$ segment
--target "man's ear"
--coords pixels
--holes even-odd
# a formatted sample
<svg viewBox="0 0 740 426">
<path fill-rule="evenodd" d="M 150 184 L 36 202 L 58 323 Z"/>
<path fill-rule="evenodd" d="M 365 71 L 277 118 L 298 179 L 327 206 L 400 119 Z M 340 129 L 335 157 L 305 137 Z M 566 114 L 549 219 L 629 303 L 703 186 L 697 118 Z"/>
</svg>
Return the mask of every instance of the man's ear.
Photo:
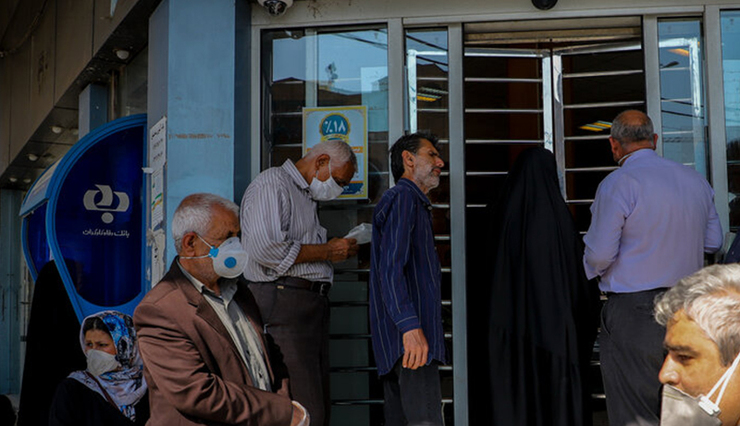
<svg viewBox="0 0 740 426">
<path fill-rule="evenodd" d="M 194 232 L 189 232 L 184 235 L 181 243 L 182 245 L 181 249 L 181 253 L 187 255 L 192 255 L 195 251 L 195 247 L 194 247 L 197 236 Z"/>
<path fill-rule="evenodd" d="M 406 170 L 413 170 L 414 166 L 414 162 L 415 160 L 414 156 L 411 152 L 407 151 L 402 151 L 402 157 L 405 171 Z"/>
<path fill-rule="evenodd" d="M 322 154 L 317 157 L 316 158 L 315 163 L 317 170 L 322 167 L 326 166 L 330 160 L 330 156 L 327 154 Z"/>
<path fill-rule="evenodd" d="M 609 137 L 610 147 L 611 145 L 611 150 L 613 154 L 615 159 L 617 159 L 621 157 L 621 144 L 617 140 L 612 137 Z"/>
</svg>

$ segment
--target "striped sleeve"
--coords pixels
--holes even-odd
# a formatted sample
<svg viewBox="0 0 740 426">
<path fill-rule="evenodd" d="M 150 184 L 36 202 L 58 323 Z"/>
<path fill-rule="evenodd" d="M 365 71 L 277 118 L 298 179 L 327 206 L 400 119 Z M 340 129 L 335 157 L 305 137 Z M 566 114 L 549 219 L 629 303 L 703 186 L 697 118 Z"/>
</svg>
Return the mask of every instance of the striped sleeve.
<svg viewBox="0 0 740 426">
<path fill-rule="evenodd" d="M 414 305 L 409 295 L 409 286 L 404 273 L 404 268 L 410 257 L 416 211 L 415 194 L 405 191 L 400 191 L 386 211 L 387 215 L 382 225 L 382 235 L 380 255 L 378 266 L 380 273 L 380 293 L 387 312 L 401 333 L 416 329 L 421 327 Z"/>
<path fill-rule="evenodd" d="M 283 275 L 294 263 L 301 249 L 301 242 L 289 239 L 283 223 L 283 215 L 290 212 L 290 198 L 287 190 L 278 179 L 267 179 L 256 185 L 250 185 L 245 196 L 245 201 L 242 206 L 242 233 L 245 238 L 244 247 L 251 259 L 264 267 L 274 270 L 277 275 Z"/>
</svg>

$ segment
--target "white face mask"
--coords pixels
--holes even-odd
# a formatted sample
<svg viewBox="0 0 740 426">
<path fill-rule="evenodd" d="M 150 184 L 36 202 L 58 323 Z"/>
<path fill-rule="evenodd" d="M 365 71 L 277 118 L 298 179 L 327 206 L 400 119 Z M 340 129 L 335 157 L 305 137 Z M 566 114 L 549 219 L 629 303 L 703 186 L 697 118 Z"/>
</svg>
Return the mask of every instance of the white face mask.
<svg viewBox="0 0 740 426">
<path fill-rule="evenodd" d="M 706 396 L 693 397 L 670 385 L 663 385 L 663 391 L 660 426 L 720 426 L 721 422 L 718 417 L 721 412 L 719 406 L 725 390 L 740 359 L 740 353 L 730 366 Z M 712 402 L 709 398 L 720 388 L 716 402 Z"/>
<path fill-rule="evenodd" d="M 87 370 L 95 376 L 99 376 L 107 372 L 113 371 L 121 367 L 121 364 L 117 361 L 115 356 L 99 350 L 91 349 L 86 352 L 87 364 Z"/>
<path fill-rule="evenodd" d="M 317 176 L 319 171 L 317 169 L 316 174 L 312 180 L 309 188 L 313 199 L 319 201 L 327 201 L 335 199 L 343 192 L 344 188 L 337 184 L 331 174 L 331 162 L 329 162 L 329 178 L 324 181 L 320 181 Z"/>
<path fill-rule="evenodd" d="M 210 257 L 212 260 L 215 272 L 220 276 L 226 278 L 235 278 L 239 276 L 245 268 L 247 260 L 247 254 L 243 249 L 239 240 L 237 237 L 231 237 L 227 239 L 217 247 L 212 246 L 196 233 L 196 235 L 211 249 L 207 255 L 191 257 L 181 257 L 185 259 L 194 259 Z"/>
</svg>

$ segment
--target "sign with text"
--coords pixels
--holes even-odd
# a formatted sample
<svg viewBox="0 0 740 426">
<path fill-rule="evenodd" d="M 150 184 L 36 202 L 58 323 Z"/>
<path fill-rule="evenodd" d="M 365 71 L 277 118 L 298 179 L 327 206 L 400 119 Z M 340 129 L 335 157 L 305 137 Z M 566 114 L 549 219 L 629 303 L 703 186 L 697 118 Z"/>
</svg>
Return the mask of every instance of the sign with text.
<svg viewBox="0 0 740 426">
<path fill-rule="evenodd" d="M 142 169 L 146 154 L 146 116 L 140 115 L 119 119 L 97 128 L 75 144 L 50 172 L 48 178 L 37 183 L 40 187 L 29 192 L 43 194 L 38 201 L 28 199 L 29 208 L 23 210 L 25 235 L 24 252 L 38 271 L 53 258 L 79 320 L 102 309 L 112 309 L 131 314 L 146 290 L 143 267 L 144 227 L 144 183 Z M 50 252 L 50 256 L 44 256 L 44 251 Z"/>
<path fill-rule="evenodd" d="M 303 151 L 304 155 L 320 142 L 332 140 L 339 140 L 350 145 L 357 158 L 358 168 L 349 185 L 345 189 L 338 199 L 365 199 L 368 195 L 368 185 L 367 166 L 368 162 L 367 129 L 367 108 L 363 106 L 346 106 L 342 107 L 327 107 L 303 108 Z"/>
</svg>

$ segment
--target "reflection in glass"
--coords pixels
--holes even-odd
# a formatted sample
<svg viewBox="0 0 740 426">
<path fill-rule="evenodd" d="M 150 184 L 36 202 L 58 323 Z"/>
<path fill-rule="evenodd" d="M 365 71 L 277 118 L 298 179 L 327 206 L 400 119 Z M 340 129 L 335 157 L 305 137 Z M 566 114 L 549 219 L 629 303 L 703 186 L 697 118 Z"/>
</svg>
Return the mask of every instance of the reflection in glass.
<svg viewBox="0 0 740 426">
<path fill-rule="evenodd" d="M 433 133 L 440 139 L 439 151 L 446 164 L 438 188 L 429 193 L 430 199 L 437 209 L 444 209 L 445 216 L 449 216 L 449 180 L 447 160 L 449 159 L 448 97 L 448 72 L 447 31 L 435 29 L 415 29 L 406 31 L 407 119 L 406 128 L 410 133 L 421 131 Z M 450 231 L 448 219 L 437 233 L 449 237 Z M 443 263 L 444 268 L 450 265 Z"/>
<path fill-rule="evenodd" d="M 435 207 L 432 212 L 433 220 L 433 230 L 436 241 L 435 246 L 441 262 L 443 273 L 442 288 L 443 302 L 442 311 L 444 332 L 449 335 L 452 330 L 452 309 L 449 303 L 451 296 L 451 272 L 450 219 L 450 192 L 448 168 L 449 151 L 448 74 L 448 40 L 447 31 L 443 29 L 415 29 L 406 31 L 405 37 L 406 51 L 407 101 L 406 128 L 410 133 L 421 131 L 433 133 L 440 139 L 438 148 L 441 156 L 445 162 L 444 172 L 440 178 L 440 185 L 429 193 L 429 197 Z M 444 399 L 452 398 L 453 383 L 451 374 L 443 371 L 441 375 L 442 393 Z M 444 414 L 446 424 L 452 424 L 452 410 L 448 410 Z M 448 341 L 448 355 L 452 355 L 449 339 Z"/>
<path fill-rule="evenodd" d="M 724 89 L 725 115 L 725 124 L 727 147 L 728 186 L 730 210 L 730 230 L 736 232 L 740 224 L 740 173 L 740 11 L 722 11 L 721 16 L 722 62 Z"/>
<path fill-rule="evenodd" d="M 118 118 L 147 112 L 147 83 L 148 61 L 148 48 L 144 48 L 121 70 L 118 98 L 118 104 L 113 118 Z"/>
<path fill-rule="evenodd" d="M 588 208 L 594 198 L 597 186 L 607 174 L 616 168 L 608 142 L 610 124 L 614 117 L 626 109 L 645 109 L 645 80 L 643 70 L 643 53 L 640 42 L 636 41 L 576 49 L 562 53 L 562 87 L 555 90 L 562 90 L 562 132 L 564 171 L 564 183 L 566 199 L 580 232 L 585 232 L 590 222 L 590 214 Z"/>
<path fill-rule="evenodd" d="M 263 37 L 263 97 L 265 116 L 263 130 L 263 168 L 279 165 L 287 158 L 298 159 L 292 154 L 303 145 L 302 113 L 303 107 L 333 107 L 363 105 L 367 107 L 369 158 L 377 158 L 373 151 L 377 149 L 386 149 L 388 135 L 387 52 L 387 31 L 383 29 L 363 29 L 343 31 L 323 31 L 312 29 L 266 31 Z M 377 173 L 387 173 L 387 164 L 371 164 L 369 172 L 371 181 L 370 192 L 379 192 L 372 188 L 372 181 L 377 178 Z"/>
<path fill-rule="evenodd" d="M 659 54 L 663 155 L 665 157 L 692 167 L 707 178 L 706 134 L 705 129 L 706 124 L 703 95 L 703 73 L 702 31 L 701 18 L 676 19 L 658 20 Z"/>
<path fill-rule="evenodd" d="M 263 33 L 262 58 L 262 168 L 281 165 L 287 158 L 295 161 L 301 157 L 304 131 L 302 116 L 304 107 L 339 107 L 363 105 L 367 107 L 368 173 L 368 200 L 344 200 L 322 203 L 319 207 L 320 222 L 325 227 L 329 238 L 344 236 L 348 230 L 361 223 L 371 222 L 374 204 L 389 186 L 388 165 L 388 53 L 386 28 L 365 28 L 343 30 L 297 29 L 267 31 Z M 370 252 L 368 244 L 362 246 L 357 256 L 335 265 L 331 301 L 330 347 L 332 400 L 344 402 L 332 407 L 332 424 L 349 424 L 360 426 L 379 424 L 382 418 L 382 405 L 370 405 L 365 401 L 383 399 L 372 362 L 368 326 L 367 287 Z"/>
</svg>

